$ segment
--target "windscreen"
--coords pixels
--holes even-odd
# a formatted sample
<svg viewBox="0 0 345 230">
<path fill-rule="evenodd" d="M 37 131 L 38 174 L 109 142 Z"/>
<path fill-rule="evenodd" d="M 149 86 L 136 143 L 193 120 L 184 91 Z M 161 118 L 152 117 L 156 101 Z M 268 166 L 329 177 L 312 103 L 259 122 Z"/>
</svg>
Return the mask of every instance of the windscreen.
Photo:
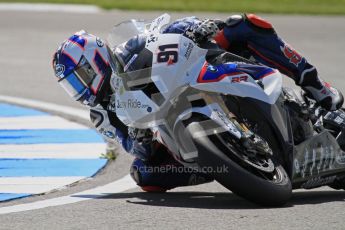
<svg viewBox="0 0 345 230">
<path fill-rule="evenodd" d="M 112 48 L 113 48 L 122 43 L 127 41 L 131 38 L 137 35 L 142 33 L 146 33 L 149 26 L 144 20 L 137 20 L 131 19 L 133 20 L 126 21 L 114 26 L 109 34 L 107 39 L 108 45 Z"/>
<path fill-rule="evenodd" d="M 107 41 L 111 49 L 135 36 L 139 34 L 145 33 L 158 33 L 162 30 L 164 26 L 167 26 L 170 22 L 170 15 L 166 14 L 164 14 L 151 21 L 138 20 L 134 19 L 122 22 L 121 23 L 114 26 L 108 36 Z"/>
</svg>

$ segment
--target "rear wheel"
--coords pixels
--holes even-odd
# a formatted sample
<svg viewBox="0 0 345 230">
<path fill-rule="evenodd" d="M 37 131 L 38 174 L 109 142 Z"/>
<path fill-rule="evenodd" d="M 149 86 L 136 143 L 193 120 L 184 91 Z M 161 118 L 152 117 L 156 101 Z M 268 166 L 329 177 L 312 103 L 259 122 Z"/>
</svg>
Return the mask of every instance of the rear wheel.
<svg viewBox="0 0 345 230">
<path fill-rule="evenodd" d="M 202 126 L 199 119 L 194 118 L 185 122 L 187 135 L 191 135 L 198 152 L 197 162 L 201 168 L 212 168 L 212 173 L 215 179 L 224 186 L 232 191 L 236 194 L 258 204 L 266 206 L 277 206 L 285 204 L 291 196 L 292 189 L 290 180 L 285 170 L 274 158 L 274 154 L 268 154 L 264 148 L 256 148 L 252 151 L 246 148 L 229 134 L 225 133 L 193 137 L 193 133 L 200 132 Z"/>
</svg>

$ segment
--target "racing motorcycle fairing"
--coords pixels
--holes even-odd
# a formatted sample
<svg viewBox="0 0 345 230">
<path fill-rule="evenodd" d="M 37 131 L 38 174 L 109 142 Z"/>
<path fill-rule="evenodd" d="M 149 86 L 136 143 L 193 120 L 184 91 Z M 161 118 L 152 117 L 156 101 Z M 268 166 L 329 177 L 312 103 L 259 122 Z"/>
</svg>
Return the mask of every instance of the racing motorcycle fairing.
<svg viewBox="0 0 345 230">
<path fill-rule="evenodd" d="M 145 128 L 154 126 L 158 124 L 149 121 L 160 121 L 166 117 L 170 106 L 175 103 L 179 95 L 185 90 L 190 87 L 194 88 L 200 91 L 244 97 L 256 98 L 270 104 L 274 104 L 281 92 L 282 82 L 282 78 L 279 72 L 273 69 L 267 67 L 242 63 L 227 63 L 217 66 L 208 65 L 205 59 L 208 50 L 200 48 L 191 40 L 179 34 L 155 34 L 147 36 L 145 48 L 147 51 L 152 53 L 152 67 L 148 68 L 121 74 L 114 78 L 118 85 L 113 88 L 119 88 L 123 90 L 115 90 L 117 103 L 116 111 L 120 119 L 127 125 L 132 126 Z M 131 103 L 140 100 L 139 106 L 131 106 Z"/>
<path fill-rule="evenodd" d="M 294 126 L 295 119 L 286 94 L 282 89 L 282 77 L 279 71 L 263 66 L 241 62 L 229 62 L 213 65 L 206 61 L 208 50 L 200 48 L 191 40 L 179 34 L 159 34 L 160 31 L 168 21 L 164 15 L 155 20 L 151 25 L 145 27 L 146 39 L 145 49 L 153 55 L 149 55 L 152 67 L 120 74 L 112 77 L 111 84 L 114 91 L 115 103 L 113 107 L 119 119 L 128 126 L 143 129 L 149 128 L 160 133 L 162 143 L 166 145 L 182 163 L 193 164 L 193 159 L 199 156 L 191 138 L 185 136 L 183 122 L 196 114 L 207 118 L 205 123 L 199 122 L 205 127 L 194 127 L 193 135 L 208 135 L 212 132 L 220 133 L 227 132 L 237 139 L 247 136 L 246 129 L 233 118 L 234 108 L 227 104 L 227 98 L 234 98 L 239 101 L 241 112 L 245 111 L 244 117 L 252 118 L 259 124 L 267 128 L 262 131 L 263 138 L 272 139 L 276 144 L 276 154 L 281 155 L 281 162 L 292 179 L 307 188 L 330 182 L 327 178 L 317 179 L 320 168 L 325 169 L 321 174 L 325 176 L 345 171 L 345 166 L 341 165 L 345 157 L 338 151 L 339 146 L 332 136 L 327 130 L 324 134 L 315 135 L 313 130 L 311 135 L 295 143 L 294 132 L 298 126 Z M 327 150 L 321 155 L 326 143 L 333 147 L 334 156 L 325 157 Z M 341 163 L 335 164 L 326 163 L 340 158 Z M 302 170 L 311 172 L 303 177 Z M 305 157 L 306 150 L 312 154 Z M 255 126 L 249 127 L 255 130 Z"/>
</svg>

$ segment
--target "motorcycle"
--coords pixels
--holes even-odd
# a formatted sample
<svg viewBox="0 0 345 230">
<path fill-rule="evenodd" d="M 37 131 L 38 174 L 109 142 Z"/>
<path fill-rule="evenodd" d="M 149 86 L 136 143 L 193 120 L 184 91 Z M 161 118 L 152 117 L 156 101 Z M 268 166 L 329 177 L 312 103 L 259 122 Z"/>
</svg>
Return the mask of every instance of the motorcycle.
<svg viewBox="0 0 345 230">
<path fill-rule="evenodd" d="M 241 197 L 261 205 L 276 206 L 285 204 L 291 196 L 292 190 L 300 188 L 309 189 L 327 185 L 337 189 L 345 189 L 345 113 L 343 109 L 331 112 L 324 110 L 306 96 L 282 85 L 282 75 L 278 70 L 250 61 L 242 57 L 213 48 L 202 48 L 186 37 L 179 34 L 163 34 L 159 32 L 170 22 L 170 16 L 165 14 L 148 23 L 133 20 L 122 23 L 114 27 L 108 38 L 108 42 L 112 48 L 136 34 L 145 34 L 146 40 L 144 48 L 150 67 L 134 71 L 122 71 L 112 77 L 111 84 L 115 92 L 116 104 L 115 108 L 118 118 L 129 127 L 152 130 L 159 142 L 166 146 L 176 159 L 186 167 L 202 171 L 206 169 L 219 183 Z"/>
</svg>

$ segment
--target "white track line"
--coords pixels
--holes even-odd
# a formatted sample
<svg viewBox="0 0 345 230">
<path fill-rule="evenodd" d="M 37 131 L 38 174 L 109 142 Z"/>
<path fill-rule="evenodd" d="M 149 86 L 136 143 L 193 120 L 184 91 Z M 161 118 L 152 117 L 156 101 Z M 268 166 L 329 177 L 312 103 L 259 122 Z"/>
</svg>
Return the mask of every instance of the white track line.
<svg viewBox="0 0 345 230">
<path fill-rule="evenodd" d="M 7 117 L 2 117 L 0 120 L 0 130 L 6 130 L 6 129 L 16 130 L 31 129 L 29 130 L 38 129 L 88 129 L 88 127 L 78 124 L 74 122 L 71 122 L 65 119 L 59 118 L 61 117 L 48 115 L 46 116 L 29 116 Z"/>
<path fill-rule="evenodd" d="M 0 208 L 0 214 L 5 214 L 25 211 L 34 210 L 50 207 L 63 205 L 75 203 L 92 199 L 99 198 L 106 196 L 110 194 L 119 193 L 137 187 L 137 186 L 134 182 L 129 175 L 128 175 L 116 181 L 103 186 L 98 187 L 78 193 L 73 194 L 68 196 L 64 196 L 56 198 L 24 204 L 17 205 L 5 207 Z"/>
<path fill-rule="evenodd" d="M 67 4 L 41 4 L 19 3 L 1 3 L 0 6 L 0 11 L 17 11 L 38 12 L 56 12 L 77 13 L 97 13 L 101 12 L 101 9 L 95 6 L 91 5 L 87 5 Z"/>
<path fill-rule="evenodd" d="M 98 159 L 105 150 L 105 143 L 69 143 L 67 144 L 50 144 L 18 145 L 1 145 L 0 150 L 0 158 L 4 158 L 8 159 L 12 158 L 21 159 L 75 159 Z"/>
<path fill-rule="evenodd" d="M 49 103 L 36 100 L 21 98 L 14 97 L 10 96 L 0 95 L 0 101 L 23 106 L 28 107 L 35 108 L 40 110 L 49 111 L 57 113 L 62 113 L 71 116 L 77 117 L 84 120 L 84 121 L 88 121 L 90 120 L 90 116 L 88 110 L 80 109 L 76 109 L 72 107 L 64 106 L 52 103 Z"/>
<path fill-rule="evenodd" d="M 38 194 L 53 190 L 54 189 L 60 189 L 67 185 L 68 185 L 86 178 L 87 177 L 0 177 L 0 185 L 2 193 L 21 193 Z"/>
<path fill-rule="evenodd" d="M 129 174 L 121 179 L 103 186 L 98 187 L 78 193 L 67 196 L 59 197 L 51 199 L 24 204 L 17 205 L 5 207 L 0 208 L 0 214 L 4 214 L 18 212 L 33 210 L 49 207 L 69 204 L 83 201 L 91 199 L 103 197 L 107 194 L 119 193 L 131 189 L 138 187 L 132 179 Z M 62 113 L 72 116 L 78 117 L 84 120 L 89 120 L 89 114 L 87 111 L 59 105 L 51 103 L 47 103 L 34 100 L 5 96 L 0 95 L 0 101 L 10 103 L 19 104 L 17 105 L 27 106 L 39 109 Z"/>
</svg>

